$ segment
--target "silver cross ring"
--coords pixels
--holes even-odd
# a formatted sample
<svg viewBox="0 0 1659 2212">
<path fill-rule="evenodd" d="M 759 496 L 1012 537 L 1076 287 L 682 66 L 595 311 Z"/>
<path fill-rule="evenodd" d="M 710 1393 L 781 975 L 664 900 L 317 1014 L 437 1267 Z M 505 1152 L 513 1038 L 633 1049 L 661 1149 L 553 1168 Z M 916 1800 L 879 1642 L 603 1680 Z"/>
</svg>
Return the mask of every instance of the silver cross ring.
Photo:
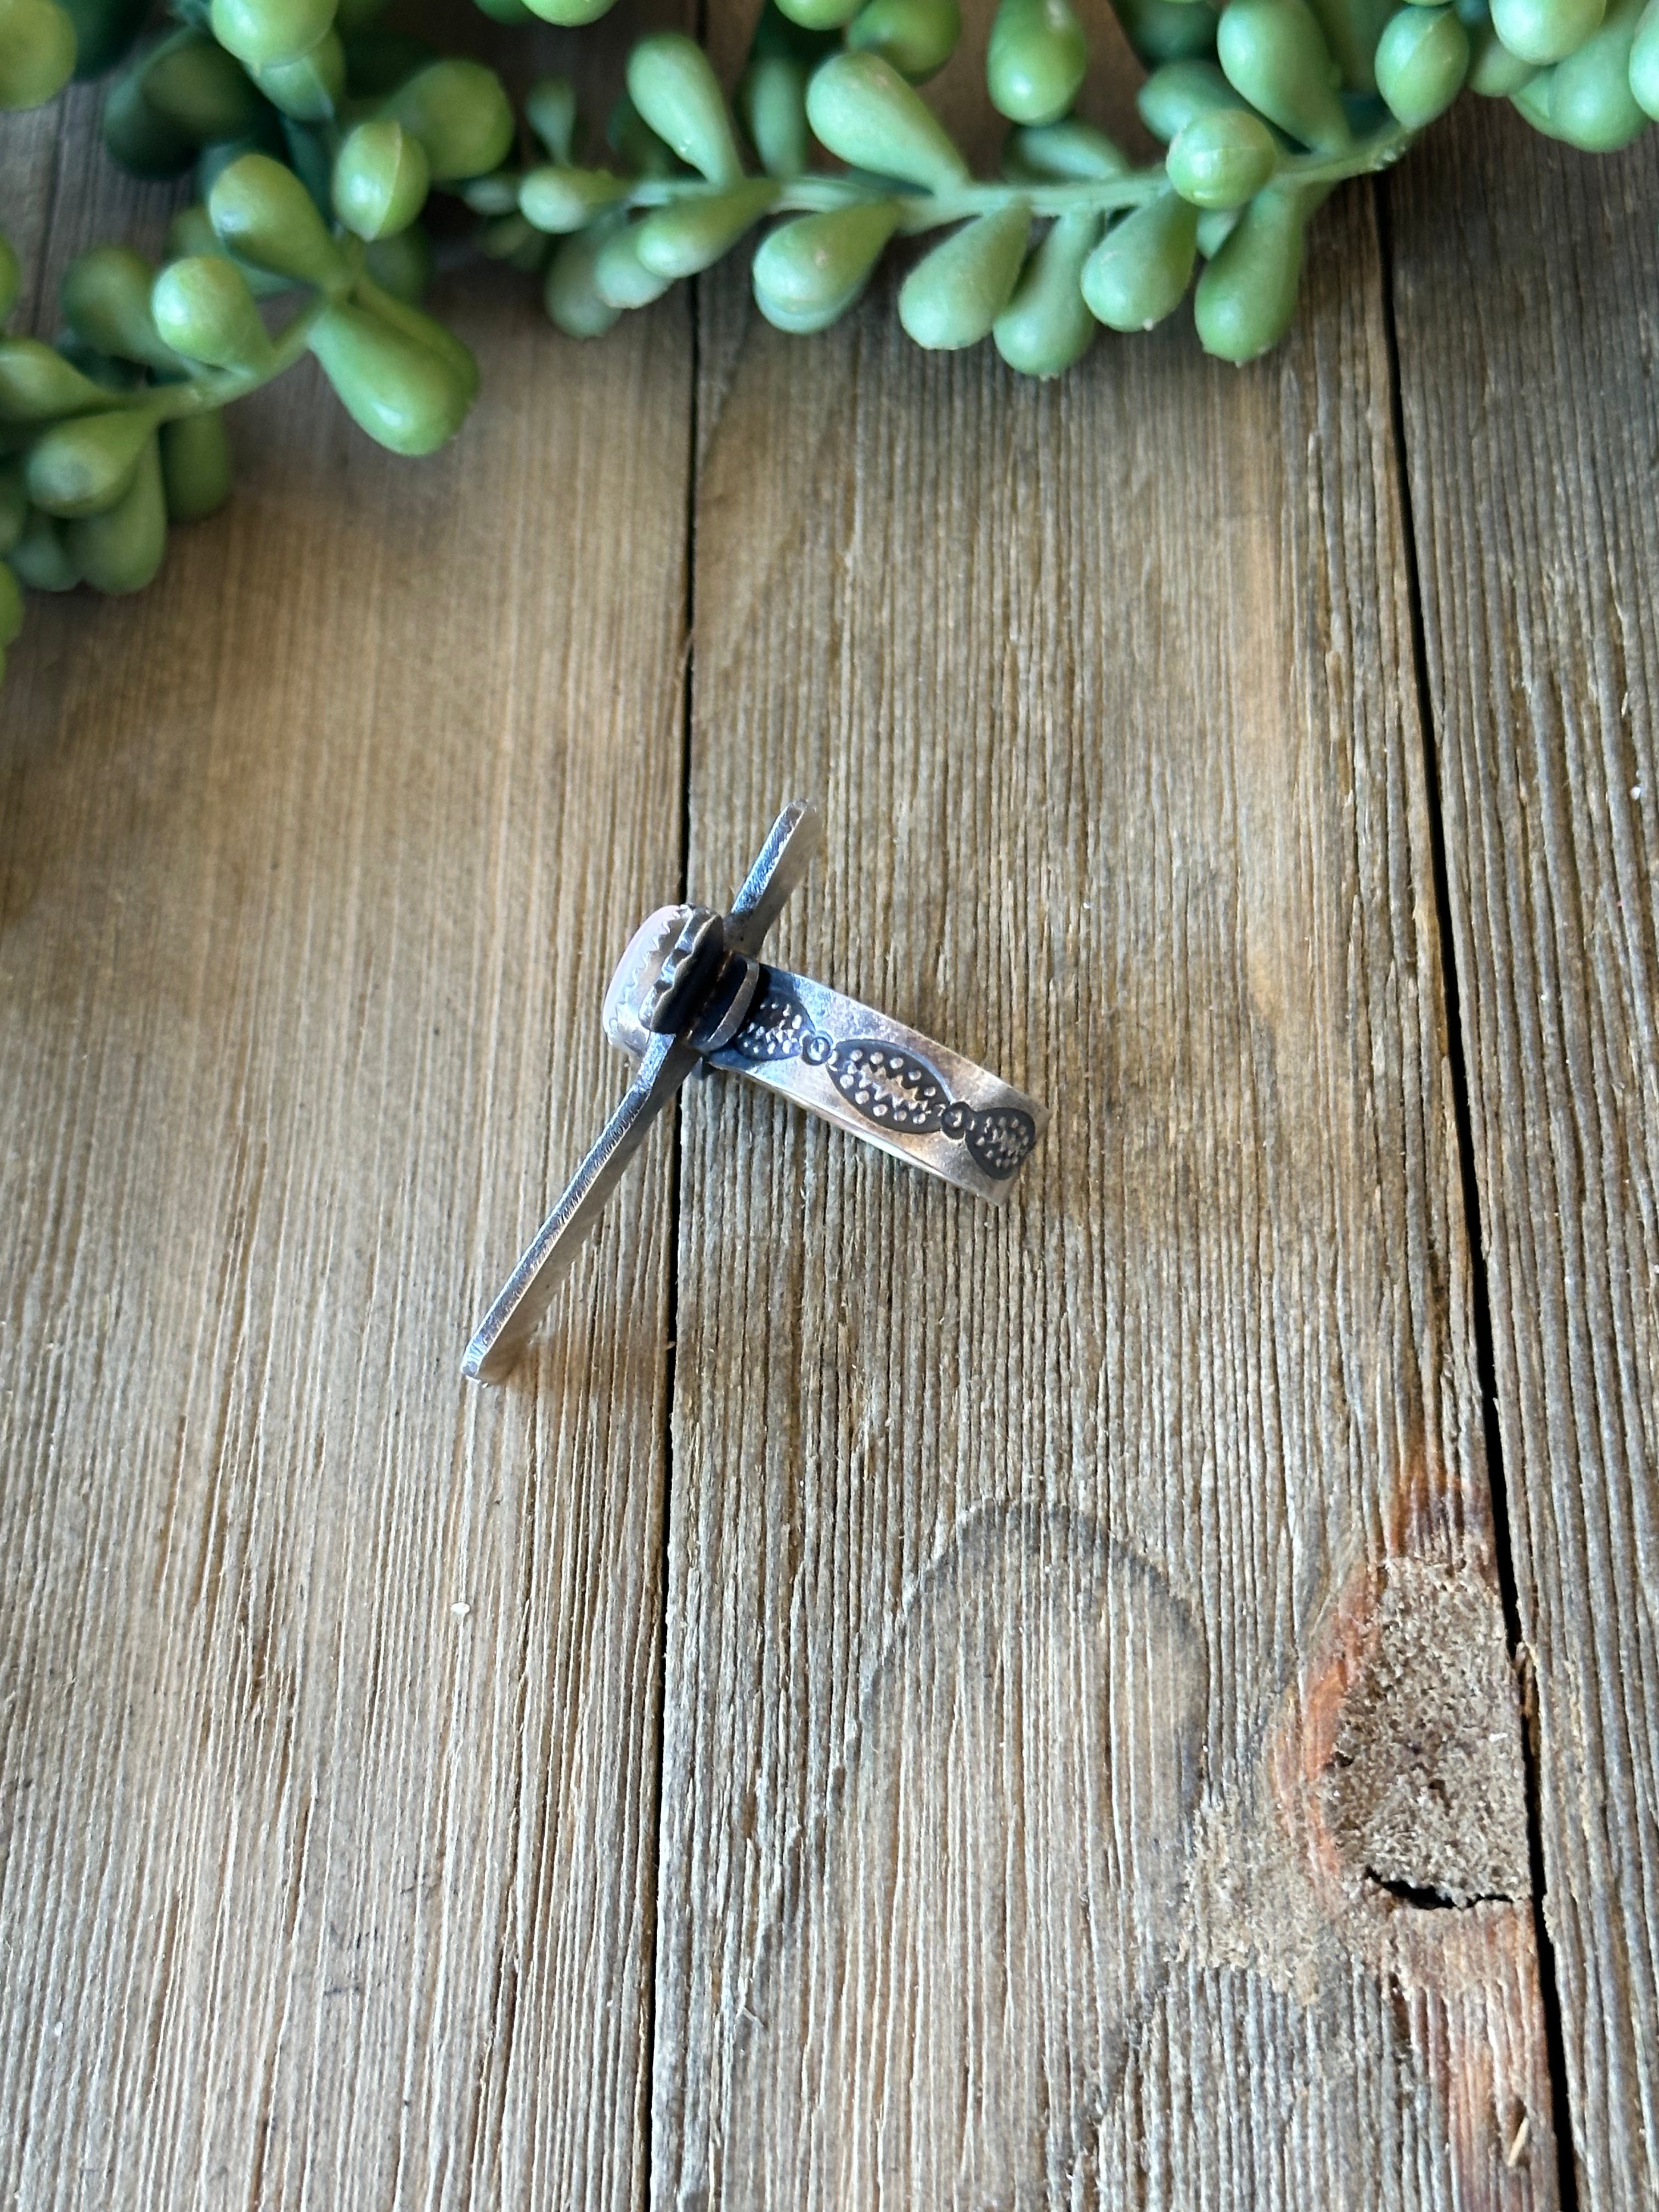
<svg viewBox="0 0 1659 2212">
<path fill-rule="evenodd" d="M 987 1072 L 883 1014 L 810 979 L 763 964 L 757 956 L 768 930 L 804 874 L 822 830 L 816 810 L 797 800 L 781 812 L 727 915 L 690 904 L 665 907 L 650 916 L 630 941 L 607 992 L 603 1017 L 606 1036 L 639 1061 L 630 1087 L 479 1326 L 465 1355 L 464 1372 L 473 1380 L 499 1381 L 511 1367 L 651 1122 L 697 1066 L 747 1077 L 912 1164 L 992 1201 L 1002 1200 L 1046 1124 L 1046 1109 Z"/>
</svg>

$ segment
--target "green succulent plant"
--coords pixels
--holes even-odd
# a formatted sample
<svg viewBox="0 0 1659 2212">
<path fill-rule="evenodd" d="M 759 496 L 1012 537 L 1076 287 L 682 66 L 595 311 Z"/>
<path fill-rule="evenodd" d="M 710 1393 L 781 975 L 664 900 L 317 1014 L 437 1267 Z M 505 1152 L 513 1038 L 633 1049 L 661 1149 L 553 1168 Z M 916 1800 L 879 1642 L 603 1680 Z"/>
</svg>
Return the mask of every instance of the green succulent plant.
<svg viewBox="0 0 1659 2212">
<path fill-rule="evenodd" d="M 141 178 L 194 177 L 195 198 L 175 216 L 160 269 L 121 244 L 94 246 L 65 270 L 57 342 L 0 334 L 0 671 L 22 620 L 22 589 L 137 591 L 160 567 L 169 526 L 212 513 L 231 489 L 223 409 L 310 353 L 357 425 L 395 453 L 428 454 L 459 429 L 479 382 L 466 346 L 420 306 L 434 260 L 421 217 L 434 191 L 463 204 L 476 250 L 532 277 L 556 325 L 590 338 L 750 240 L 756 305 L 780 331 L 818 332 L 853 306 L 895 238 L 930 237 L 898 290 L 899 321 L 920 346 L 953 349 L 989 340 L 1014 370 L 1044 378 L 1071 368 L 1099 331 L 1150 329 L 1191 295 L 1199 343 L 1213 356 L 1243 363 L 1274 345 L 1293 320 L 1308 220 L 1343 179 L 1388 166 L 1464 89 L 1510 100 L 1538 130 L 1589 151 L 1623 147 L 1659 115 L 1659 0 L 1114 0 L 1145 76 L 1136 103 L 1164 159 L 1142 167 L 1073 112 L 1090 66 L 1087 40 L 1068 0 L 1000 0 L 984 57 L 990 100 L 1009 125 L 996 176 L 979 178 L 919 90 L 960 41 L 959 0 L 768 0 L 731 100 L 695 40 L 659 32 L 634 45 L 623 99 L 597 129 L 564 79 L 540 80 L 515 112 L 496 74 L 379 22 L 383 0 L 172 0 L 167 21 L 151 23 L 149 0 L 0 0 L 0 110 L 41 106 L 74 76 L 106 76 L 101 135 L 111 158 Z M 611 0 L 478 0 L 497 22 L 590 23 Z M 15 253 L 0 236 L 0 326 L 12 315 L 24 283 Z"/>
</svg>

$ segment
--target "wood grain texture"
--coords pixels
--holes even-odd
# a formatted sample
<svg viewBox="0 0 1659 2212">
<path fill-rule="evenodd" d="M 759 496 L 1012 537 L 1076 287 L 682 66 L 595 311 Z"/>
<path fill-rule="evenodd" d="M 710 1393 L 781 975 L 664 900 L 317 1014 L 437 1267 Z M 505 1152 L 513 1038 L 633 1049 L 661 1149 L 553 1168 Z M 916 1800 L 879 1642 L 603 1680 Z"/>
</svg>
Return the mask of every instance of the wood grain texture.
<svg viewBox="0 0 1659 2212">
<path fill-rule="evenodd" d="M 827 854 L 782 930 L 786 957 L 986 1061 L 1052 1105 L 1053 1129 L 1006 1211 L 983 1210 L 739 1087 L 701 1089 L 685 1112 L 665 1677 L 653 2177 L 659 2203 L 697 2207 L 1553 2204 L 1557 2177 L 1528 1878 L 1518 1708 L 1496 1583 L 1452 1110 L 1376 244 L 1366 197 L 1349 195 L 1322 223 L 1310 300 L 1284 355 L 1243 374 L 1205 362 L 1185 330 L 1098 349 L 1061 388 L 1020 384 L 988 356 L 924 357 L 896 333 L 890 287 L 810 346 L 762 325 L 734 273 L 704 285 L 696 534 L 691 887 L 718 896 L 779 799 L 807 789 L 827 800 Z"/>
<path fill-rule="evenodd" d="M 0 1336 L 0 2199 L 32 2207 L 629 2205 L 644 2193 L 665 1399 L 669 1154 L 663 1144 L 560 1302 L 546 1346 L 508 1391 L 480 1395 L 459 1379 L 465 1334 L 620 1079 L 596 1016 L 614 953 L 678 867 L 690 346 L 685 306 L 670 301 L 597 351 L 562 342 L 494 278 L 453 304 L 490 365 L 489 399 L 449 454 L 415 465 L 376 453 L 308 373 L 240 410 L 243 482 L 228 514 L 178 536 L 163 579 L 136 601 L 35 603 L 6 689 L 0 752 L 0 1209 L 10 1228 Z M 81 144 L 63 161 L 49 262 L 131 212 Z"/>
<path fill-rule="evenodd" d="M 1659 157 L 1653 135 L 1617 159 L 1592 161 L 1541 143 L 1511 118 L 1488 113 L 1437 139 L 1393 185 L 1402 386 L 1480 1207 L 1492 1305 L 1497 1394 L 1522 1630 L 1534 1669 L 1547 1911 L 1556 1959 L 1582 2202 L 1600 2208 L 1659 2203 L 1659 756 L 1654 704 L 1658 679 L 1659 258 L 1652 224 Z M 1463 310 L 1448 336 L 1442 302 L 1455 292 Z"/>
</svg>

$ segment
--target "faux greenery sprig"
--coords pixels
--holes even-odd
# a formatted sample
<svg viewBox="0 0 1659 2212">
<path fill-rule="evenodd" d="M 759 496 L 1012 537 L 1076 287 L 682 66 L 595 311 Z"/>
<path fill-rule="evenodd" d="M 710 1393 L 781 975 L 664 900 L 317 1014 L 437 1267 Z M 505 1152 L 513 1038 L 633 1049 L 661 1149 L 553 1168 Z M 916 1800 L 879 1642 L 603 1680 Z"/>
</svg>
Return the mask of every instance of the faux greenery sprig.
<svg viewBox="0 0 1659 2212">
<path fill-rule="evenodd" d="M 124 245 L 94 247 L 65 271 L 58 342 L 0 337 L 0 666 L 21 620 L 21 588 L 137 590 L 160 566 L 168 525 L 211 512 L 230 489 L 222 408 L 310 352 L 357 423 L 394 452 L 428 453 L 459 428 L 478 384 L 469 349 L 419 306 L 434 258 L 421 219 L 434 191 L 456 195 L 472 216 L 471 245 L 538 277 L 554 321 L 587 337 L 730 252 L 764 223 L 751 274 L 760 313 L 785 332 L 822 331 L 859 298 L 890 240 L 944 230 L 900 288 L 899 319 L 919 345 L 959 349 L 988 337 L 1013 368 L 1052 377 L 1077 362 L 1099 328 L 1150 329 L 1193 293 L 1200 343 L 1237 362 L 1273 346 L 1293 319 L 1307 218 L 1343 179 L 1394 161 L 1463 88 L 1509 99 L 1540 130 L 1592 151 L 1622 147 L 1659 113 L 1659 0 L 1114 0 L 1146 76 L 1137 106 L 1165 158 L 1142 168 L 1074 112 L 1090 57 L 1068 0 L 1000 0 L 985 61 L 991 100 L 1010 125 L 997 177 L 980 179 L 918 90 L 959 42 L 958 0 L 769 0 L 731 109 L 701 48 L 674 33 L 641 40 L 628 60 L 628 90 L 593 145 L 565 80 L 537 83 L 520 125 L 495 72 L 379 25 L 381 0 L 173 0 L 169 26 L 145 36 L 146 0 L 0 0 L 0 108 L 40 105 L 76 74 L 113 72 L 101 115 L 110 155 L 141 177 L 196 176 L 198 198 L 174 219 L 161 269 Z M 567 24 L 592 21 L 611 0 L 533 0 L 533 13 Z M 0 323 L 17 301 L 22 273 L 0 236 Z M 479 0 L 497 21 L 529 21 L 527 0 Z"/>
</svg>

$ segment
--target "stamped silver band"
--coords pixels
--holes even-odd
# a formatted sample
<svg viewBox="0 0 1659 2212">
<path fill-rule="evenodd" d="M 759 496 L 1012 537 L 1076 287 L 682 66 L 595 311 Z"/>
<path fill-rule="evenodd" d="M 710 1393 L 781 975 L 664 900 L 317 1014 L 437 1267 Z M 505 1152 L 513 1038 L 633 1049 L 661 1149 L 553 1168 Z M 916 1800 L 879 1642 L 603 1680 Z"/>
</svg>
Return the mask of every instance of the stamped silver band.
<svg viewBox="0 0 1659 2212">
<path fill-rule="evenodd" d="M 654 1117 L 697 1066 L 741 1076 L 784 1096 L 885 1152 L 994 1203 L 1004 1199 L 1048 1121 L 1045 1109 L 979 1066 L 883 1014 L 808 978 L 763 964 L 756 956 L 767 930 L 801 877 L 820 833 L 816 811 L 799 801 L 783 810 L 726 916 L 690 904 L 661 908 L 636 931 L 614 974 L 602 1012 L 606 1035 L 640 1062 L 627 1093 L 509 1277 L 466 1350 L 463 1370 L 471 1379 L 497 1380 L 508 1370 Z"/>
<path fill-rule="evenodd" d="M 763 965 L 744 1014 L 727 1041 L 703 1054 L 709 1068 L 746 1078 L 902 1160 L 994 1203 L 1002 1202 L 1047 1122 L 1047 1110 L 986 1070 L 879 1012 L 807 977 Z M 665 907 L 643 925 L 625 955 L 605 1009 L 605 1032 L 613 1043 L 642 1059 L 652 1039 L 636 1012 L 639 981 L 681 930 L 690 908 Z"/>
</svg>

